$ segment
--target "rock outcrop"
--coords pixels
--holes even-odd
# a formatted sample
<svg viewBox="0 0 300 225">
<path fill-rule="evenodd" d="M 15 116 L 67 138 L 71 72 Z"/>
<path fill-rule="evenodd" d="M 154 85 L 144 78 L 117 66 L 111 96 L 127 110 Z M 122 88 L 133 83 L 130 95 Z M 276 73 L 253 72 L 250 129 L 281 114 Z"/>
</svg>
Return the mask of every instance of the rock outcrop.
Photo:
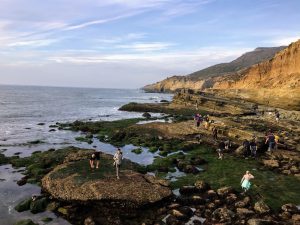
<svg viewBox="0 0 300 225">
<path fill-rule="evenodd" d="M 292 110 L 300 110 L 300 40 L 291 44 L 286 48 L 280 51 L 272 58 L 262 61 L 257 64 L 247 65 L 251 67 L 243 67 L 238 70 L 233 69 L 232 71 L 225 73 L 219 73 L 216 75 L 204 76 L 204 78 L 193 79 L 188 76 L 175 76 L 154 84 L 145 86 L 143 90 L 161 92 L 176 91 L 182 89 L 190 89 L 198 92 L 201 91 L 221 97 L 232 99 L 241 99 L 269 106 Z"/>
<path fill-rule="evenodd" d="M 79 151 L 79 152 L 67 157 L 64 163 L 56 167 L 42 179 L 42 188 L 54 198 L 64 201 L 79 202 L 86 202 L 95 201 L 93 202 L 109 201 L 126 205 L 126 207 L 130 207 L 135 208 L 150 204 L 156 203 L 173 195 L 170 188 L 166 187 L 167 183 L 152 177 L 136 172 L 134 170 L 135 165 L 128 160 L 124 160 L 121 171 L 121 175 L 119 181 L 115 176 L 115 169 L 112 164 L 113 161 L 111 155 L 101 154 L 101 159 L 100 168 L 93 171 L 90 171 L 87 159 L 89 157 L 83 157 L 84 155 L 88 156 L 92 153 L 85 151 Z M 73 155 L 75 154 L 80 156 L 81 160 Z"/>
<path fill-rule="evenodd" d="M 247 69 L 234 74 L 217 78 L 214 81 L 213 90 L 216 94 L 232 98 L 241 98 L 267 105 L 296 110 L 300 110 L 300 40 L 291 44 L 285 49 L 278 53 L 271 59 L 255 65 Z"/>
<path fill-rule="evenodd" d="M 154 92 L 170 92 L 175 91 L 181 89 L 188 89 L 199 90 L 211 87 L 213 84 L 212 78 L 229 74 L 246 68 L 262 61 L 270 59 L 279 51 L 285 48 L 285 45 L 280 47 L 266 48 L 256 48 L 254 51 L 248 52 L 239 57 L 231 62 L 218 64 L 195 72 L 186 76 L 173 76 L 157 83 L 145 86 L 143 89 L 147 91 Z"/>
</svg>

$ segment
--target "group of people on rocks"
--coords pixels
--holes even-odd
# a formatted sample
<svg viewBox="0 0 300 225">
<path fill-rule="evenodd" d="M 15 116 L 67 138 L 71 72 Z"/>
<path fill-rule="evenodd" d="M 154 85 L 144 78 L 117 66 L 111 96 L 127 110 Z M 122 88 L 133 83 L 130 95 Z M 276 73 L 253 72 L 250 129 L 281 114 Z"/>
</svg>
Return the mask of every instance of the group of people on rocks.
<svg viewBox="0 0 300 225">
<path fill-rule="evenodd" d="M 200 127 L 200 126 L 203 122 L 204 124 L 205 129 L 208 129 L 209 127 L 210 121 L 211 123 L 209 116 L 209 115 L 202 116 L 202 115 L 198 113 L 194 115 L 194 119 L 196 123 L 196 127 Z"/>
<path fill-rule="evenodd" d="M 253 136 L 252 140 L 248 141 L 247 139 L 244 140 L 242 145 L 243 147 L 243 154 L 245 158 L 251 157 L 256 158 L 258 148 L 256 138 L 256 136 Z"/>
<path fill-rule="evenodd" d="M 120 167 L 122 162 L 123 156 L 123 154 L 120 148 L 117 148 L 117 150 L 113 157 L 113 166 L 115 167 L 116 171 L 116 175 L 117 179 L 120 179 L 119 175 Z M 90 167 L 92 169 L 96 168 L 97 169 L 99 168 L 100 158 L 100 153 L 99 151 L 95 151 L 94 154 L 93 152 L 89 161 Z"/>
</svg>

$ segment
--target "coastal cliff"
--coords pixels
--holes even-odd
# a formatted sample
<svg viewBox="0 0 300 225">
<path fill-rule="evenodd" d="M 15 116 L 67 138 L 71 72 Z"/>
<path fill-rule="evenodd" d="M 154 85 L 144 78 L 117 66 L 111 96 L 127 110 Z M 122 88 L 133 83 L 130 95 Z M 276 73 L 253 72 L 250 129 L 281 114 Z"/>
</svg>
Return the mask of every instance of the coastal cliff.
<svg viewBox="0 0 300 225">
<path fill-rule="evenodd" d="M 252 66 L 249 68 L 231 75 L 215 78 L 213 82 L 214 84 L 210 92 L 229 98 L 235 97 L 272 106 L 292 109 L 296 110 L 300 110 L 300 40 L 291 44 L 285 49 L 276 54 L 272 59 L 263 62 Z"/>
<path fill-rule="evenodd" d="M 300 40 L 291 44 L 286 48 L 275 54 L 275 56 L 269 59 L 239 70 L 226 73 L 220 73 L 216 75 L 207 76 L 203 79 L 193 79 L 189 76 L 183 77 L 172 77 L 152 85 L 148 85 L 143 88 L 147 91 L 170 92 L 182 89 L 190 89 L 196 91 L 203 91 L 218 96 L 233 99 L 241 99 L 270 106 L 284 108 L 292 110 L 300 110 Z"/>
<path fill-rule="evenodd" d="M 158 82 L 154 84 L 146 85 L 143 89 L 150 92 L 172 92 L 177 90 L 182 89 L 202 90 L 213 86 L 212 78 L 230 74 L 249 67 L 265 60 L 271 59 L 275 54 L 281 50 L 282 50 L 287 46 L 282 46 L 280 47 L 275 47 L 265 48 L 263 47 L 257 48 L 253 51 L 246 53 L 229 63 L 222 63 L 197 71 L 186 76 L 173 76 L 162 81 Z"/>
</svg>

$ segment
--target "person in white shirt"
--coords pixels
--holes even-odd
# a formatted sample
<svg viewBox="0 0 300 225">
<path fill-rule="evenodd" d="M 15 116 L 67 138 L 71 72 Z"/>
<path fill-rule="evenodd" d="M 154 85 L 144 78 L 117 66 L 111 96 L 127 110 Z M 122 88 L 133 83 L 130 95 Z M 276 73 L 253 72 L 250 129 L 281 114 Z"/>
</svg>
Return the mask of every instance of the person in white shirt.
<svg viewBox="0 0 300 225">
<path fill-rule="evenodd" d="M 115 163 L 113 163 L 116 168 L 116 174 L 118 180 L 119 178 L 119 170 L 122 162 L 123 156 L 123 154 L 120 148 L 118 148 L 116 153 L 115 154 L 113 158 L 114 162 Z"/>
</svg>

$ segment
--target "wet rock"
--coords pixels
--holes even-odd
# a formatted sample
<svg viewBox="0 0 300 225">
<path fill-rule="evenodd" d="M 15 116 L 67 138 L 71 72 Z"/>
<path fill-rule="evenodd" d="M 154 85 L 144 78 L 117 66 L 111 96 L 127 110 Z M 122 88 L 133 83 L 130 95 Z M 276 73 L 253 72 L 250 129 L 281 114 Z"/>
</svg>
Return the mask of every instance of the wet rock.
<svg viewBox="0 0 300 225">
<path fill-rule="evenodd" d="M 45 125 L 45 123 L 38 123 L 37 125 L 41 126 Z"/>
<path fill-rule="evenodd" d="M 254 210 L 259 213 L 262 214 L 269 213 L 270 211 L 270 209 L 268 205 L 262 201 L 258 201 L 260 202 L 256 202 L 254 206 Z"/>
<path fill-rule="evenodd" d="M 291 175 L 293 173 L 289 170 L 284 170 L 283 169 L 282 174 L 287 175 Z"/>
<path fill-rule="evenodd" d="M 249 205 L 250 201 L 250 198 L 249 197 L 245 197 L 244 199 L 235 203 L 235 207 L 239 208 L 243 208 Z"/>
<path fill-rule="evenodd" d="M 241 218 L 248 218 L 253 215 L 255 214 L 255 212 L 246 208 L 238 208 L 236 209 L 237 213 L 237 216 Z"/>
<path fill-rule="evenodd" d="M 90 202 L 94 201 L 99 203 L 114 202 L 119 203 L 129 208 L 138 208 L 145 205 L 158 203 L 160 201 L 170 198 L 173 194 L 169 187 L 165 186 L 169 184 L 159 179 L 155 181 L 155 178 L 139 173 L 133 170 L 139 166 L 133 163 L 128 160 L 124 159 L 122 163 L 120 180 L 116 180 L 114 169 L 112 163 L 112 156 L 107 154 L 102 153 L 100 157 L 102 164 L 106 169 L 109 168 L 104 174 L 102 170 L 94 171 L 99 174 L 96 176 L 87 177 L 85 171 L 87 166 L 86 161 L 87 160 L 85 150 L 82 150 L 70 155 L 64 159 L 64 163 L 59 165 L 56 167 L 42 179 L 42 187 L 44 191 L 50 194 L 53 198 L 62 200 L 63 201 L 73 201 Z M 78 173 L 78 168 L 83 170 L 85 172 Z M 145 180 L 147 176 L 149 180 Z M 82 159 L 79 155 L 84 157 Z"/>
<path fill-rule="evenodd" d="M 289 220 L 291 217 L 291 213 L 287 212 L 281 212 L 283 213 L 279 214 L 279 217 L 283 220 Z"/>
<path fill-rule="evenodd" d="M 214 199 L 214 204 L 217 206 L 221 206 L 222 205 L 222 201 L 218 199 L 216 199 L 215 201 Z"/>
<path fill-rule="evenodd" d="M 204 214 L 203 212 L 203 217 L 206 218 L 211 218 L 212 212 L 210 209 L 205 209 Z"/>
<path fill-rule="evenodd" d="M 163 179 L 159 179 L 154 176 L 148 174 L 147 173 L 144 177 L 147 181 L 153 184 L 157 184 L 167 187 L 171 186 L 170 185 L 170 181 Z"/>
<path fill-rule="evenodd" d="M 42 197 L 44 198 L 37 199 L 31 202 L 30 207 L 30 211 L 34 214 L 38 213 L 43 212 L 45 211 L 48 204 L 48 199 L 46 197 Z"/>
<path fill-rule="evenodd" d="M 216 208 L 216 204 L 212 202 L 208 204 L 205 206 L 209 209 L 215 209 Z"/>
<path fill-rule="evenodd" d="M 28 199 L 26 199 L 17 204 L 14 209 L 19 212 L 21 212 L 26 211 L 30 209 L 30 205 L 32 201 L 32 199 L 30 198 Z"/>
<path fill-rule="evenodd" d="M 194 187 L 198 190 L 196 191 L 203 192 L 204 192 L 210 189 L 210 185 L 207 183 L 201 180 L 197 181 L 196 181 L 194 185 L 196 186 Z"/>
<path fill-rule="evenodd" d="M 196 174 L 200 172 L 199 169 L 198 170 L 195 166 L 191 165 L 188 165 L 183 168 L 183 172 L 188 173 Z"/>
<path fill-rule="evenodd" d="M 235 213 L 228 209 L 224 207 L 225 208 L 219 208 L 214 211 L 213 210 L 212 216 L 213 220 L 220 222 L 224 222 L 231 223 L 232 219 L 235 217 Z"/>
<path fill-rule="evenodd" d="M 300 214 L 295 214 L 292 216 L 292 220 L 295 225 L 298 224 L 300 224 Z"/>
<path fill-rule="evenodd" d="M 151 114 L 147 112 L 146 112 L 142 114 L 142 116 L 148 119 L 152 118 L 151 117 Z"/>
<path fill-rule="evenodd" d="M 275 222 L 271 220 L 259 219 L 249 219 L 247 222 L 248 225 L 273 225 L 277 224 Z"/>
<path fill-rule="evenodd" d="M 292 213 L 292 214 L 300 212 L 299 211 L 299 210 L 296 205 L 289 203 L 290 204 L 286 204 L 281 207 L 282 211 Z"/>
<path fill-rule="evenodd" d="M 264 165 L 265 166 L 272 169 L 275 169 L 280 167 L 279 162 L 280 161 L 273 159 L 269 159 L 271 160 L 263 160 L 262 162 Z"/>
<path fill-rule="evenodd" d="M 96 224 L 92 218 L 91 217 L 87 217 L 84 221 L 84 225 L 96 225 Z"/>
<path fill-rule="evenodd" d="M 57 210 L 60 205 L 58 202 L 54 201 L 50 203 L 49 203 L 46 208 L 47 211 L 53 211 Z"/>
<path fill-rule="evenodd" d="M 53 220 L 53 219 L 49 217 L 44 217 L 46 218 L 42 218 L 42 221 L 45 223 L 47 223 Z"/>
<path fill-rule="evenodd" d="M 30 219 L 23 219 L 25 220 L 21 220 L 13 224 L 16 225 L 39 225 L 35 223 Z"/>
<path fill-rule="evenodd" d="M 49 132 L 55 132 L 57 130 L 53 129 L 50 129 Z"/>
<path fill-rule="evenodd" d="M 299 168 L 297 166 L 292 166 L 290 169 L 290 171 L 294 174 L 300 173 L 298 172 L 300 171 Z"/>
<path fill-rule="evenodd" d="M 239 146 L 235 151 L 235 154 L 240 155 L 242 155 L 244 152 L 244 147 L 243 146 Z"/>
<path fill-rule="evenodd" d="M 191 196 L 180 196 L 177 198 L 178 202 L 182 203 L 180 204 L 189 205 L 196 205 L 205 204 L 205 201 L 201 196 L 195 195 Z"/>
<path fill-rule="evenodd" d="M 232 204 L 237 200 L 237 196 L 235 194 L 232 193 L 228 194 L 228 195 L 225 200 L 227 204 Z"/>
<path fill-rule="evenodd" d="M 181 187 L 180 187 L 179 191 L 181 195 L 191 195 L 196 193 L 197 192 L 197 188 L 194 186 L 183 186 Z"/>
<path fill-rule="evenodd" d="M 59 207 L 57 210 L 59 213 L 65 216 L 69 215 L 69 208 L 67 207 Z"/>
<path fill-rule="evenodd" d="M 235 190 L 231 187 L 223 187 L 218 189 L 217 190 L 217 194 L 222 197 L 223 197 L 229 194 L 229 193 L 233 193 L 234 191 Z"/>
<path fill-rule="evenodd" d="M 191 216 L 193 215 L 193 211 L 188 207 L 184 206 L 182 207 L 181 207 L 177 209 L 173 209 L 171 213 L 171 214 L 179 220 L 184 221 L 188 221 Z"/>
<path fill-rule="evenodd" d="M 179 205 L 181 204 L 175 203 L 171 204 L 167 207 L 170 209 L 175 209 L 181 206 Z"/>
<path fill-rule="evenodd" d="M 169 215 L 166 220 L 166 224 L 169 225 L 184 225 L 184 222 L 178 220 L 175 216 L 171 215 Z"/>
<path fill-rule="evenodd" d="M 25 185 L 26 184 L 29 177 L 30 176 L 25 176 L 23 177 L 18 181 L 17 182 L 18 185 L 21 186 Z"/>
<path fill-rule="evenodd" d="M 200 165 L 205 164 L 208 162 L 206 160 L 199 156 L 195 157 L 192 157 L 191 160 L 191 164 L 194 165 Z"/>
<path fill-rule="evenodd" d="M 218 197 L 217 193 L 213 190 L 208 190 L 207 193 L 207 197 L 212 200 L 213 199 L 217 199 Z"/>
</svg>

